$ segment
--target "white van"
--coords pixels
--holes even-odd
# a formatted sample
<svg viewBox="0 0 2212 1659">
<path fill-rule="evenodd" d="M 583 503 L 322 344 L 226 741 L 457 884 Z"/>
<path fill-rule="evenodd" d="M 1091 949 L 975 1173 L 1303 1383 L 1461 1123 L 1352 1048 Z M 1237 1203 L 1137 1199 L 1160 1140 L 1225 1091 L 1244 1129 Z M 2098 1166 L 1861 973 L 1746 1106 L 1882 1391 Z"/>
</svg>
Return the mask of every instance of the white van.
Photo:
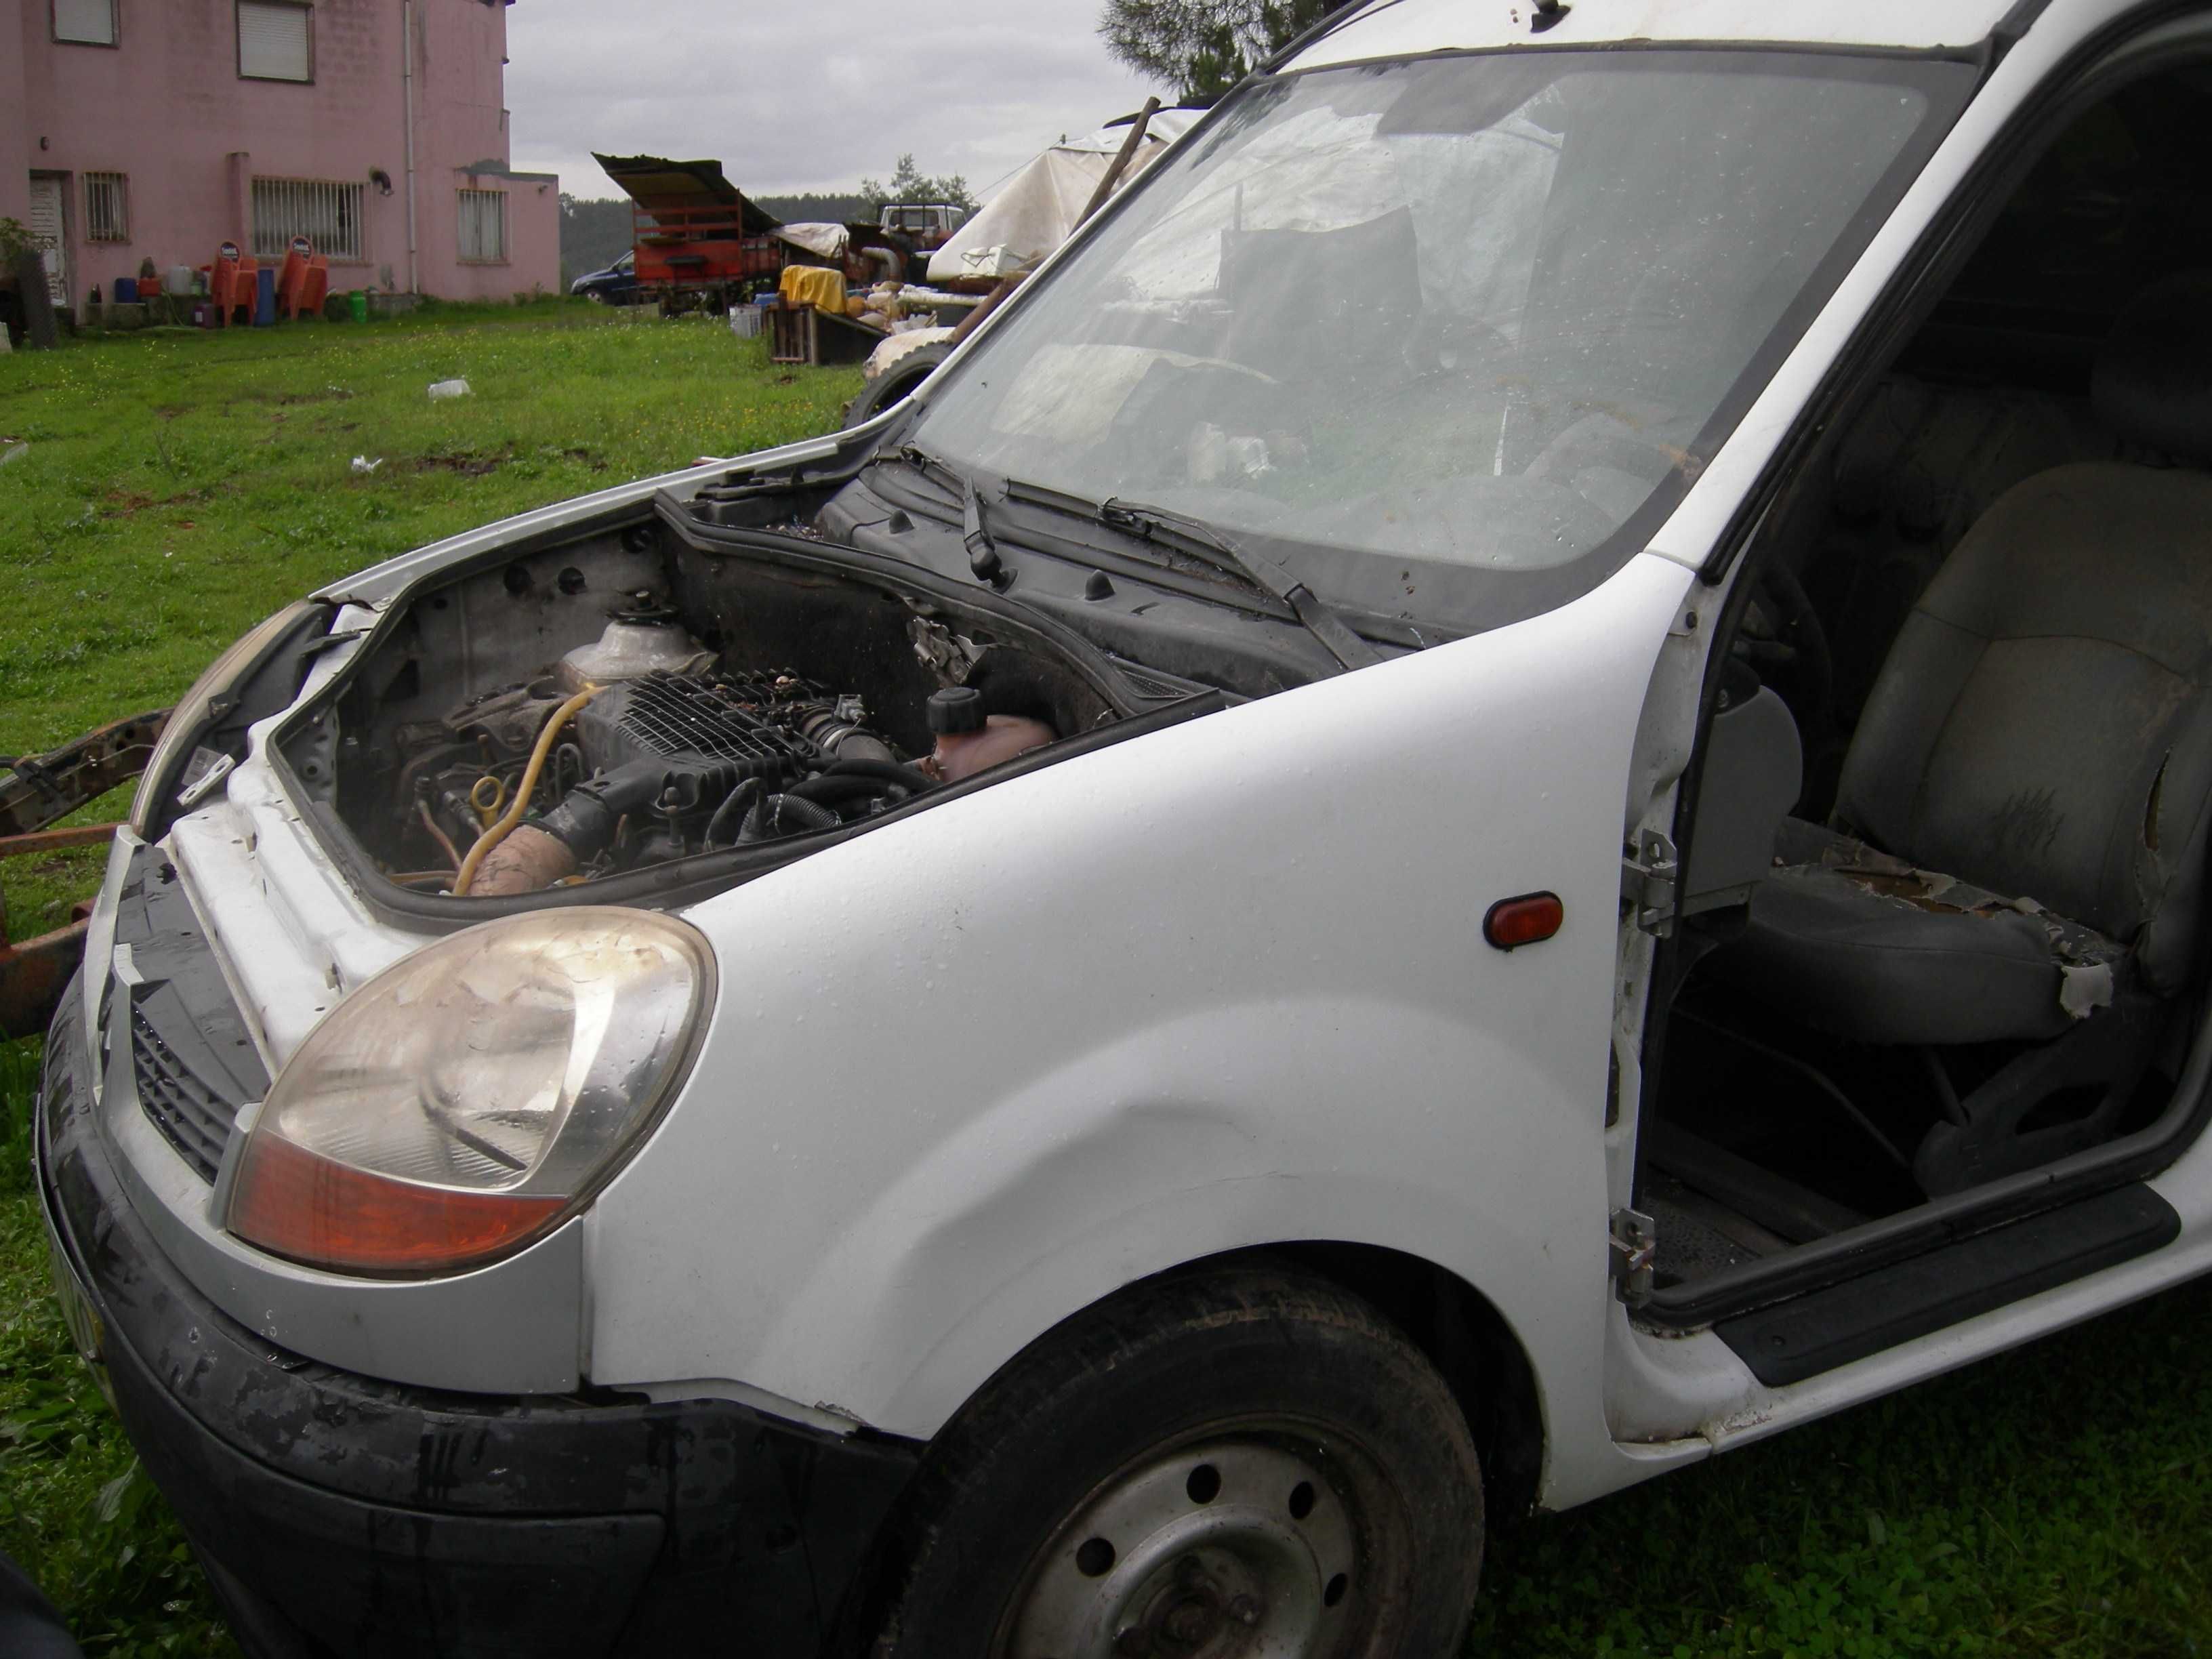
<svg viewBox="0 0 2212 1659">
<path fill-rule="evenodd" d="M 72 1323 L 254 1653 L 867 1653 L 903 1659 L 1449 1655 L 1477 1585 L 1486 1520 L 1585 1502 L 2141 1297 L 2212 1264 L 2205 862 L 2212 769 L 2212 182 L 2201 164 L 2212 14 L 2203 3 L 1369 0 L 1230 94 L 906 401 L 861 428 L 533 512 L 366 571 L 280 612 L 224 656 L 173 715 L 98 901 L 84 975 L 49 1037 L 37 1156 Z"/>
</svg>

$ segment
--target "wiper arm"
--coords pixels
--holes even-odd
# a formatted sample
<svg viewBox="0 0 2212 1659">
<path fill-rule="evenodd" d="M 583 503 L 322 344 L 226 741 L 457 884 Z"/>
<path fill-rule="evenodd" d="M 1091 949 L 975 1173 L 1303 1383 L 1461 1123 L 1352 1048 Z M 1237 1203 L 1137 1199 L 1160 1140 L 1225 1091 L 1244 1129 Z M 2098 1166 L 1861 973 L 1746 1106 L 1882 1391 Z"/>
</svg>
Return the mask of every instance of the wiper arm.
<svg viewBox="0 0 2212 1659">
<path fill-rule="evenodd" d="M 1002 590 L 1012 580 L 985 524 L 980 495 L 972 477 L 952 467 L 914 444 L 905 444 L 898 451 L 901 459 L 925 474 L 939 473 L 953 481 L 960 491 L 963 507 L 963 540 L 972 571 L 978 579 Z"/>
<path fill-rule="evenodd" d="M 1163 508 L 1109 498 L 1099 505 L 1097 514 L 1102 524 L 1149 540 L 1165 529 L 1177 540 L 1188 542 L 1194 555 L 1267 592 L 1286 605 L 1306 629 L 1347 670 L 1367 666 L 1383 660 L 1380 653 L 1336 611 L 1294 574 L 1272 558 L 1243 550 L 1201 521 Z"/>
</svg>

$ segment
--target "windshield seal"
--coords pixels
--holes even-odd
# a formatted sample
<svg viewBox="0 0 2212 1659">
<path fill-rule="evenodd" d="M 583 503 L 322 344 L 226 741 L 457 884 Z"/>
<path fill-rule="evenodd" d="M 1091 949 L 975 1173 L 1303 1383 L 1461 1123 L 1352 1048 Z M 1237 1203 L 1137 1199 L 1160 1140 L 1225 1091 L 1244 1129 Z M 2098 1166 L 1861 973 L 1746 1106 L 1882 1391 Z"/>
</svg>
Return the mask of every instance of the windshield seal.
<svg viewBox="0 0 2212 1659">
<path fill-rule="evenodd" d="M 1314 77 L 1387 74 L 1435 60 L 1582 59 L 1560 73 L 1688 67 L 1895 88 L 1922 100 L 1910 131 L 1885 165 L 1868 167 L 1872 183 L 1759 341 L 1664 477 L 1597 543 L 1564 562 L 1537 568 L 1483 568 L 1429 559 L 1399 548 L 1368 548 L 1311 538 L 1263 524 L 1221 520 L 1218 527 L 1243 547 L 1289 569 L 1332 604 L 1359 614 L 1395 617 L 1452 636 L 1540 614 L 1595 586 L 1633 556 L 1665 522 L 1841 282 L 1970 100 L 1979 76 L 1979 59 L 1950 51 L 1902 52 L 1873 48 L 1613 46 L 1543 46 L 1442 52 L 1355 65 L 1333 64 L 1250 79 L 1206 115 L 1176 149 L 1198 157 L 1231 121 L 1255 125 L 1254 102 Z M 1042 281 L 1016 295 L 990 331 L 925 387 L 900 435 L 927 445 L 955 468 L 990 477 L 1010 470 L 945 436 L 946 419 L 1010 362 L 1018 374 L 1025 349 L 1050 348 L 1054 336 L 1025 341 L 1024 322 L 1089 260 L 1125 258 L 1134 243 L 1114 230 L 1160 188 L 1176 189 L 1173 154 L 1109 204 Z M 1023 470 L 1040 488 L 1081 497 L 1104 495 L 1083 479 Z M 1378 592 L 1374 564 L 1394 564 L 1404 579 L 1404 595 Z M 1165 501 L 1188 517 L 1215 522 L 1185 502 Z M 1133 484 L 1127 492 L 1160 501 L 1157 489 Z M 1176 211 L 1181 198 L 1171 194 L 1163 212 Z"/>
</svg>

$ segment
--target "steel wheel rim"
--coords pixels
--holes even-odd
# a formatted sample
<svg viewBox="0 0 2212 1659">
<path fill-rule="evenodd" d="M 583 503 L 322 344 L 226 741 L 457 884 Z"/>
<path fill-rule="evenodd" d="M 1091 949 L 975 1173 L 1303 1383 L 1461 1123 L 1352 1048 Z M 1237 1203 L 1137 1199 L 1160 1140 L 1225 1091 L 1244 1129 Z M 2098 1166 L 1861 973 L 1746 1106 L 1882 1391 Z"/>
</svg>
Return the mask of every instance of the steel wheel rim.
<svg viewBox="0 0 2212 1659">
<path fill-rule="evenodd" d="M 1098 1486 L 1073 1509 L 1031 1565 L 1011 1603 L 994 1651 L 999 1659 L 1326 1659 L 1353 1650 L 1376 1610 L 1370 1565 L 1376 1517 L 1364 1513 L 1366 1458 L 1316 1425 L 1205 1430 L 1136 1461 Z"/>
</svg>

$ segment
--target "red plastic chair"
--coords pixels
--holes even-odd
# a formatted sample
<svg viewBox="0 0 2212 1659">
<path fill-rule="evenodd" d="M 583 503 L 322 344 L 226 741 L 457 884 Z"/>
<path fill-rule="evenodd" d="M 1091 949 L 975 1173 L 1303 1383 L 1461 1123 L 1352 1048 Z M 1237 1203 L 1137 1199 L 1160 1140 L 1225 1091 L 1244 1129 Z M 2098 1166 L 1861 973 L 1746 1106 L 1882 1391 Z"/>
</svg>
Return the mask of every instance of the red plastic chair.
<svg viewBox="0 0 2212 1659">
<path fill-rule="evenodd" d="M 326 257 L 313 253 L 306 238 L 295 238 L 292 243 L 276 279 L 276 309 L 279 318 L 291 319 L 319 314 L 327 295 L 328 264 Z"/>
<path fill-rule="evenodd" d="M 243 320 L 250 325 L 258 301 L 258 263 L 252 256 L 240 254 L 234 244 L 226 244 L 212 266 L 203 268 L 208 276 L 209 295 L 220 326 L 230 326 L 235 311 L 242 307 L 246 313 Z"/>
</svg>

